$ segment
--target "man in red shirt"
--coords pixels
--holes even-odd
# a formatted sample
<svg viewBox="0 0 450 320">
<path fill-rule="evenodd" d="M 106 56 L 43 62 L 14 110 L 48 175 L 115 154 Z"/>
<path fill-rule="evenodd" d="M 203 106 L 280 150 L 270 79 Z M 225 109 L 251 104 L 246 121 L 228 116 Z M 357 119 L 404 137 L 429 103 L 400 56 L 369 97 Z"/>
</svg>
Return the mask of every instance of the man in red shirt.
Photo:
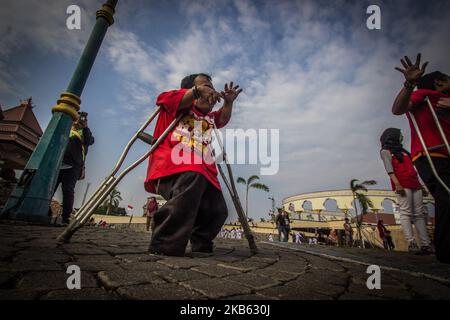
<svg viewBox="0 0 450 320">
<path fill-rule="evenodd" d="M 440 123 L 446 137 L 450 141 L 450 118 L 449 114 L 450 108 L 448 103 L 450 87 L 450 79 L 448 75 L 438 71 L 424 75 L 427 62 L 420 66 L 420 53 L 414 65 L 406 55 L 401 61 L 404 69 L 396 68 L 398 71 L 402 72 L 406 80 L 403 87 L 396 98 L 392 108 L 393 114 L 398 115 L 406 114 L 410 123 L 411 137 L 411 156 L 418 173 L 435 200 L 435 246 L 436 256 L 439 261 L 445 263 L 450 263 L 450 197 L 447 191 L 435 177 L 429 164 L 408 112 L 413 114 L 421 131 L 435 167 L 438 174 L 446 185 L 450 187 L 450 159 L 428 106 L 424 98 L 428 97 L 439 118 Z M 419 89 L 414 91 L 415 86 Z"/>
<path fill-rule="evenodd" d="M 214 239 L 220 231 L 228 215 L 226 205 L 217 176 L 217 170 L 211 144 L 213 127 L 221 128 L 226 125 L 231 117 L 233 103 L 242 90 L 230 83 L 225 85 L 224 91 L 218 93 L 212 84 L 210 75 L 204 74 L 194 74 L 184 78 L 181 83 L 181 89 L 162 93 L 158 96 L 156 104 L 161 107 L 153 137 L 158 138 L 174 119 L 180 114 L 185 114 L 164 140 L 150 156 L 145 187 L 148 192 L 156 192 L 166 199 L 167 203 L 154 213 L 153 220 L 152 238 L 149 249 L 150 253 L 178 256 L 183 256 L 189 240 L 193 252 L 212 252 Z M 219 110 L 212 112 L 213 106 L 223 98 L 224 104 Z"/>
</svg>

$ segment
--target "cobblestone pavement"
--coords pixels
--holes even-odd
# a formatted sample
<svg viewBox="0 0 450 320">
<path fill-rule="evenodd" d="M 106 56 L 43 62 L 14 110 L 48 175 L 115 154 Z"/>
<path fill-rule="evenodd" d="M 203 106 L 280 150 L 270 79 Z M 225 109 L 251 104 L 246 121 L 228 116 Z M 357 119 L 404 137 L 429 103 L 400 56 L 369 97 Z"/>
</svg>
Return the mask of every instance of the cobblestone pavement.
<svg viewBox="0 0 450 320">
<path fill-rule="evenodd" d="M 396 267 L 407 270 L 422 265 L 421 271 L 438 275 L 436 280 L 402 271 L 381 271 L 381 290 L 369 290 L 366 286 L 367 275 L 365 265 L 347 261 L 338 261 L 315 254 L 324 254 L 319 250 L 326 250 L 326 254 L 344 255 L 337 248 L 301 247 L 302 250 L 310 250 L 313 254 L 259 242 L 260 253 L 251 257 L 245 240 L 217 239 L 215 254 L 209 257 L 169 257 L 157 256 L 147 253 L 149 237 L 147 233 L 86 227 L 77 232 L 70 243 L 57 247 L 55 238 L 61 232 L 61 228 L 0 223 L 0 299 L 188 299 L 231 299 L 235 300 L 298 299 L 372 299 L 450 299 L 450 286 L 446 280 L 449 274 L 448 266 L 435 263 L 428 257 L 412 257 L 399 253 L 387 253 L 381 260 L 379 251 L 365 250 L 362 255 L 359 249 L 350 250 L 351 258 L 363 257 L 364 262 L 374 259 L 382 266 L 397 258 Z M 69 276 L 66 272 L 68 265 L 78 265 L 81 269 L 81 290 L 67 290 L 66 281 Z"/>
</svg>

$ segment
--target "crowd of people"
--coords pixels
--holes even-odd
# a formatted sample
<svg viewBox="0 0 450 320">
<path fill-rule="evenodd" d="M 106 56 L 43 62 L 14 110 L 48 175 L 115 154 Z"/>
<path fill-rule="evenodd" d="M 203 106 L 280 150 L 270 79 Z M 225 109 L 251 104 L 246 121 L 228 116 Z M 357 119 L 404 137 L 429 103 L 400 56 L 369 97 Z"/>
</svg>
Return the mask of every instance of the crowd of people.
<svg viewBox="0 0 450 320">
<path fill-rule="evenodd" d="M 233 228 L 229 230 L 223 227 L 219 234 L 219 237 L 223 238 L 232 239 L 238 239 L 238 240 L 242 239 L 243 232 L 240 229 L 236 228 L 233 227 Z"/>
</svg>

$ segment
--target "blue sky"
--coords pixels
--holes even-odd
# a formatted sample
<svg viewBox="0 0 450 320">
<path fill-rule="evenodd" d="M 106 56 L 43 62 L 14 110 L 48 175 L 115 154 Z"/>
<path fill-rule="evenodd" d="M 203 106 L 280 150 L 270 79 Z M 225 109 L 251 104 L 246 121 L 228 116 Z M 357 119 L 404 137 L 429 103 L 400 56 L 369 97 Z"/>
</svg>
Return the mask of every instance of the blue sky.
<svg viewBox="0 0 450 320">
<path fill-rule="evenodd" d="M 80 204 L 87 182 L 91 183 L 90 194 L 110 171 L 127 141 L 154 107 L 155 98 L 159 92 L 176 88 L 184 75 L 199 72 L 211 72 L 215 86 L 221 88 L 226 81 L 235 81 L 245 89 L 235 106 L 229 128 L 280 129 L 280 169 L 278 175 L 261 177 L 261 181 L 269 185 L 271 192 L 252 191 L 250 197 L 250 215 L 256 218 L 266 217 L 272 202 L 266 198 L 273 193 L 279 206 L 282 198 L 298 193 L 346 188 L 351 178 L 378 180 L 378 188 L 390 188 L 379 157 L 379 136 L 384 129 L 392 126 L 402 128 L 409 147 L 409 131 L 406 118 L 393 116 L 390 111 L 393 99 L 402 85 L 402 75 L 393 69 L 404 54 L 414 56 L 419 51 L 430 64 L 428 69 L 449 72 L 450 1 L 197 1 L 159 1 L 119 0 L 115 23 L 108 32 L 82 96 L 82 109 L 89 112 L 89 123 L 96 140 L 87 158 L 87 180 L 78 183 L 76 205 Z M 92 28 L 95 12 L 103 1 L 74 0 L 44 1 L 3 0 L 0 5 L 0 105 L 16 106 L 19 100 L 32 96 L 36 107 L 34 111 L 44 129 L 51 116 L 50 109 L 65 89 Z M 142 187 L 147 165 L 141 165 L 118 186 L 124 197 L 123 205 L 130 203 L 135 206 L 134 214 L 141 214 L 140 208 L 147 197 Z M 374 3 L 381 7 L 382 30 L 369 31 L 366 27 L 366 7 Z M 82 9 L 81 30 L 66 30 L 66 7 L 77 3 Z M 248 176 L 259 173 L 258 165 L 234 165 L 235 176 Z M 138 145 L 129 156 L 135 158 L 146 150 L 146 145 Z M 231 219 L 236 218 L 232 204 L 228 201 Z"/>
</svg>

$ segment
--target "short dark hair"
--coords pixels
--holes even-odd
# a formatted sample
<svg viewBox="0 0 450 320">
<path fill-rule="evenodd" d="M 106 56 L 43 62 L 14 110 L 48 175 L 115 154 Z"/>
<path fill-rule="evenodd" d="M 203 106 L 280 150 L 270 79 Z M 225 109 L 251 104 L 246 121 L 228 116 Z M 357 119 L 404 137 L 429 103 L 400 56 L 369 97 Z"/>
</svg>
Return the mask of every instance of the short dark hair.
<svg viewBox="0 0 450 320">
<path fill-rule="evenodd" d="M 207 77 L 208 81 L 212 81 L 212 80 L 211 76 L 205 73 L 200 73 L 196 74 L 192 74 L 183 78 L 180 85 L 181 89 L 189 89 L 193 87 L 194 85 L 194 80 L 199 76 Z"/>
<path fill-rule="evenodd" d="M 441 80 L 445 80 L 447 77 L 447 75 L 439 71 L 435 71 L 421 77 L 417 82 L 417 85 L 418 89 L 423 89 L 436 90 L 435 81 Z"/>
</svg>

